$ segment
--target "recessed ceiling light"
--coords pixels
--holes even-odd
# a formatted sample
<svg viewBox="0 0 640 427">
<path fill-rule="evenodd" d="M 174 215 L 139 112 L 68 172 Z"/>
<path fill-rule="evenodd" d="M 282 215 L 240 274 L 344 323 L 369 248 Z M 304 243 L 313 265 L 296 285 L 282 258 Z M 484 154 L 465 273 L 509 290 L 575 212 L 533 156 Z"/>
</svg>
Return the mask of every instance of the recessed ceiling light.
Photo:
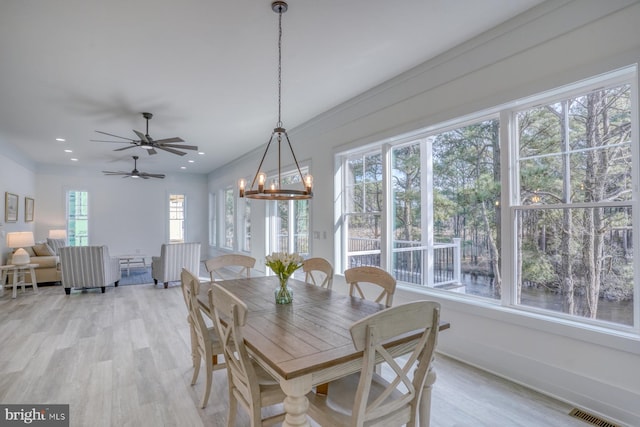
<svg viewBox="0 0 640 427">
<path fill-rule="evenodd" d="M 64 152 L 68 153 L 72 153 L 74 151 L 70 149 L 65 149 Z"/>
<path fill-rule="evenodd" d="M 72 158 L 69 160 L 74 161 L 78 161 L 78 158 Z"/>
<path fill-rule="evenodd" d="M 180 168 L 184 170 L 185 168 L 186 170 L 186 166 L 181 166 Z"/>
<path fill-rule="evenodd" d="M 204 155 L 205 153 L 201 151 L 197 153 L 200 155 Z"/>
<path fill-rule="evenodd" d="M 194 163 L 194 160 L 188 160 L 189 163 Z"/>
<path fill-rule="evenodd" d="M 63 138 L 56 138 L 56 141 L 63 142 L 67 141 Z"/>
</svg>

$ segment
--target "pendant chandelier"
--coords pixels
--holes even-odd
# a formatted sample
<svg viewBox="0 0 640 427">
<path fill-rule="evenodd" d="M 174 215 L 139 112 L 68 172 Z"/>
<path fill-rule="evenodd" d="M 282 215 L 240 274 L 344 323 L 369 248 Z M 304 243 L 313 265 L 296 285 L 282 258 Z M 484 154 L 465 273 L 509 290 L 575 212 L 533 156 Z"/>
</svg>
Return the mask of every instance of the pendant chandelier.
<svg viewBox="0 0 640 427">
<path fill-rule="evenodd" d="M 274 1 L 272 4 L 272 10 L 278 14 L 279 37 L 278 40 L 278 122 L 272 133 L 253 179 L 250 187 L 246 189 L 246 182 L 243 178 L 239 182 L 239 196 L 255 199 L 272 200 L 294 200 L 309 199 L 313 197 L 312 188 L 313 178 L 309 175 L 303 176 L 286 130 L 283 126 L 281 119 L 281 75 L 282 51 L 281 47 L 282 41 L 282 14 L 287 11 L 289 5 L 284 1 Z M 299 182 L 295 184 L 301 185 L 303 189 L 299 190 L 294 189 L 284 188 L 282 181 L 282 146 L 285 142 L 289 149 L 293 158 L 299 177 Z M 273 141 L 277 141 L 278 157 L 278 176 L 268 186 L 266 182 L 266 174 L 261 171 L 262 166 Z"/>
</svg>

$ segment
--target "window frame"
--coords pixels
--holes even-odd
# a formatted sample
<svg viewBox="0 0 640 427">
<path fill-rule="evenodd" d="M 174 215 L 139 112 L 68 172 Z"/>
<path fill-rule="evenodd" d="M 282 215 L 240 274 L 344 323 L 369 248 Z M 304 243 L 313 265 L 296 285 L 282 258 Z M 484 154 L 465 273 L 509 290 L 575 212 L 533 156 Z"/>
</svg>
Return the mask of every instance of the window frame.
<svg viewBox="0 0 640 427">
<path fill-rule="evenodd" d="M 387 166 L 389 147 L 395 147 L 455 128 L 489 117 L 497 117 L 499 121 L 501 175 L 500 212 L 502 220 L 500 224 L 502 273 L 503 280 L 502 295 L 500 299 L 492 300 L 420 286 L 412 286 L 398 281 L 398 288 L 419 294 L 435 295 L 456 304 L 478 307 L 477 313 L 487 317 L 508 318 L 510 322 L 530 325 L 528 318 L 540 320 L 541 330 L 556 326 L 561 333 L 570 337 L 585 336 L 594 331 L 602 332 L 609 337 L 640 337 L 640 285 L 637 278 L 634 285 L 633 322 L 630 326 L 514 304 L 515 277 L 514 254 L 516 232 L 515 215 L 519 191 L 514 142 L 517 130 L 515 124 L 515 112 L 523 110 L 527 106 L 589 93 L 590 89 L 626 83 L 631 84 L 631 134 L 633 197 L 628 201 L 616 203 L 632 207 L 633 246 L 640 249 L 640 213 L 638 191 L 640 187 L 640 160 L 638 142 L 639 128 L 638 109 L 638 71 L 635 64 L 623 68 L 582 80 L 458 118 L 352 149 L 336 152 L 336 199 L 340 204 L 340 210 L 335 217 L 340 229 L 340 242 L 334 247 L 341 252 L 336 256 L 338 272 L 348 268 L 347 260 L 348 238 L 347 216 L 352 213 L 347 211 L 347 162 L 352 156 L 381 149 Z M 392 214 L 392 193 L 389 184 L 383 185 L 385 206 L 382 223 L 388 223 Z M 391 251 L 392 239 L 385 243 L 381 243 L 381 259 L 385 259 Z M 640 255 L 635 255 L 632 263 L 636 277 L 640 271 Z M 383 175 L 388 180 L 388 172 Z M 616 346 L 620 346 L 620 341 L 616 341 Z"/>
<path fill-rule="evenodd" d="M 171 243 L 182 243 L 186 241 L 187 229 L 187 195 L 184 193 L 172 193 L 174 192 L 168 194 L 168 211 L 167 209 L 168 217 L 168 238 L 167 240 Z M 172 222 L 180 222 L 182 231 L 182 239 L 171 239 Z M 181 209 L 175 209 L 171 206 L 173 205 L 172 198 L 175 197 L 182 197 Z M 182 218 L 172 218 L 172 214 L 179 212 L 182 214 Z"/>
<path fill-rule="evenodd" d="M 88 190 L 70 189 L 65 190 L 65 220 L 66 224 L 65 226 L 67 233 L 67 243 L 71 246 L 85 246 L 90 244 L 90 198 Z M 78 244 L 75 241 L 75 237 L 72 245 L 72 235 L 70 225 L 70 205 L 69 207 L 70 197 L 71 193 L 85 193 L 87 202 L 86 203 L 86 217 L 87 233 L 85 237 L 85 241 Z M 72 234 L 75 236 L 75 233 Z"/>
</svg>

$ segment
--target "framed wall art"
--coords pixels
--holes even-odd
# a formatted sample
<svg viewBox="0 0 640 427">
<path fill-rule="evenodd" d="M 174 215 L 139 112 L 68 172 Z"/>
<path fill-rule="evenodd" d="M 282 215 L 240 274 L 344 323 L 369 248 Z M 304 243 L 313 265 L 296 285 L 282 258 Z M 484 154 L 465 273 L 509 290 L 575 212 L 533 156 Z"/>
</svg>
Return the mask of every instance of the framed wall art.
<svg viewBox="0 0 640 427">
<path fill-rule="evenodd" d="M 33 198 L 25 197 L 25 222 L 30 222 L 34 221 L 34 204 L 35 202 Z"/>
<path fill-rule="evenodd" d="M 5 222 L 16 222 L 18 218 L 18 203 L 19 199 L 18 195 L 9 192 L 5 192 Z"/>
</svg>

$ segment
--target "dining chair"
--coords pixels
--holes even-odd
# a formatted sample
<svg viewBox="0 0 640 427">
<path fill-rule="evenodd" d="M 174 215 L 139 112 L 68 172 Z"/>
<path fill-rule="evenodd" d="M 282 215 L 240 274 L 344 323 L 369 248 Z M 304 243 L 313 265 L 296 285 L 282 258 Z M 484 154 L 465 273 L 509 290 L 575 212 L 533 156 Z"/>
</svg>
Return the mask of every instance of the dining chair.
<svg viewBox="0 0 640 427">
<path fill-rule="evenodd" d="M 255 266 L 256 259 L 247 255 L 237 254 L 228 254 L 215 257 L 205 261 L 205 265 L 207 272 L 209 272 L 212 282 L 216 280 L 216 275 L 219 280 L 225 280 L 229 278 L 229 274 L 223 276 L 223 272 L 232 273 L 232 278 L 249 278 L 251 270 Z M 240 269 L 236 271 L 231 267 L 240 267 Z"/>
<path fill-rule="evenodd" d="M 384 300 L 384 304 L 388 307 L 391 307 L 396 286 L 396 282 L 395 278 L 385 271 L 377 267 L 371 266 L 362 266 L 349 269 L 344 272 L 346 282 L 349 284 L 349 296 L 358 296 L 366 299 L 365 295 L 360 285 L 362 283 L 370 283 L 378 286 L 382 288 L 381 292 L 375 300 L 375 302 L 380 303 Z"/>
<path fill-rule="evenodd" d="M 286 397 L 279 384 L 276 380 L 250 357 L 244 343 L 243 328 L 245 326 L 248 308 L 246 304 L 234 295 L 219 285 L 214 283 L 209 291 L 209 304 L 213 309 L 215 324 L 222 342 L 227 369 L 229 389 L 228 427 L 234 427 L 238 402 L 249 412 L 252 427 L 259 426 L 268 426 L 284 420 L 284 412 L 263 418 L 261 412 L 262 408 L 282 403 Z"/>
<path fill-rule="evenodd" d="M 199 282 L 198 277 L 183 267 L 181 274 L 181 283 L 184 297 L 188 310 L 188 319 L 191 336 L 192 358 L 194 370 L 192 378 L 191 385 L 195 384 L 199 374 L 201 362 L 204 361 L 206 372 L 206 381 L 204 394 L 201 403 L 202 408 L 206 407 L 210 393 L 213 377 L 213 371 L 226 368 L 226 363 L 218 363 L 218 356 L 224 353 L 223 347 L 217 333 L 215 326 L 208 327 L 205 322 L 197 298 L 199 290 Z"/>
<path fill-rule="evenodd" d="M 331 382 L 326 395 L 317 394 L 312 392 L 307 395 L 309 402 L 308 414 L 322 426 L 398 426 L 402 425 L 415 426 L 422 392 L 431 363 L 438 336 L 440 309 L 439 303 L 431 301 L 416 301 L 383 310 L 358 321 L 353 324 L 350 329 L 352 340 L 356 349 L 363 352 L 362 371 Z M 410 342 L 411 350 L 409 354 L 395 359 L 385 348 L 383 344 L 396 340 L 402 340 L 409 332 L 421 331 L 419 337 Z M 386 374 L 387 380 L 375 372 L 376 358 L 380 358 L 389 365 L 391 372 Z"/>
<path fill-rule="evenodd" d="M 309 258 L 303 262 L 303 270 L 305 273 L 305 282 L 313 284 L 328 289 L 332 289 L 334 271 L 332 266 L 328 261 L 323 258 L 315 257 L 317 258 Z M 319 280 L 323 278 L 323 281 Z M 321 277 L 318 276 L 325 276 Z"/>
</svg>

